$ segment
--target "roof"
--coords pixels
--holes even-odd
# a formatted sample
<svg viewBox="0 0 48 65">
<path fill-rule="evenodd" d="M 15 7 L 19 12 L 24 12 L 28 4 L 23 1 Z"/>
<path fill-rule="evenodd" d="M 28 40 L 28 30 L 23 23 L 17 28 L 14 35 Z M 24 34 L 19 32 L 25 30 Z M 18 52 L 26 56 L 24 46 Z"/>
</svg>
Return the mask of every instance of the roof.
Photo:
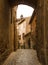
<svg viewBox="0 0 48 65">
<path fill-rule="evenodd" d="M 30 19 L 29 20 L 30 23 L 31 15 L 30 17 L 26 17 L 21 19 L 22 18 L 18 19 L 17 18 L 18 25 L 19 25 L 25 21 L 26 19 Z"/>
<path fill-rule="evenodd" d="M 19 23 L 18 24 L 18 25 L 22 23 L 24 20 L 25 22 L 25 19 L 21 19 Z"/>
<path fill-rule="evenodd" d="M 25 37 L 31 34 L 31 31 L 29 32 L 23 36 L 25 36 Z"/>
</svg>

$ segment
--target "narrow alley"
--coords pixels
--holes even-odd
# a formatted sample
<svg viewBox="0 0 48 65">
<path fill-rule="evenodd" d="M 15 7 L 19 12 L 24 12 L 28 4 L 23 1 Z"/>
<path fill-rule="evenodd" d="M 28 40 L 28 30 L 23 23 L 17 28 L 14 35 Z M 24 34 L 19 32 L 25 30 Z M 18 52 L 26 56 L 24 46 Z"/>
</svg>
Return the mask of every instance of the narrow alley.
<svg viewBox="0 0 48 65">
<path fill-rule="evenodd" d="M 30 49 L 19 49 L 15 52 L 12 52 L 3 65 L 41 65 L 38 60 L 36 50 Z"/>
<path fill-rule="evenodd" d="M 0 65 L 48 65 L 48 0 L 0 0 Z"/>
</svg>

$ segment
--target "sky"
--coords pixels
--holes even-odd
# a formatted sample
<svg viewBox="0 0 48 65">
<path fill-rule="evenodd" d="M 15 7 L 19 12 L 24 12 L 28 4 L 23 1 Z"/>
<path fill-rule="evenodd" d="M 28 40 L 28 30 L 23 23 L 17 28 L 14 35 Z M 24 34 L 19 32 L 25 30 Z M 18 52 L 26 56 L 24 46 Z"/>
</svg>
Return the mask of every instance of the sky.
<svg viewBox="0 0 48 65">
<path fill-rule="evenodd" d="M 26 5 L 20 4 L 19 6 L 18 4 L 17 13 L 17 19 L 20 18 L 21 15 L 23 15 L 23 17 L 27 17 L 31 16 L 34 10 L 32 7 Z"/>
</svg>

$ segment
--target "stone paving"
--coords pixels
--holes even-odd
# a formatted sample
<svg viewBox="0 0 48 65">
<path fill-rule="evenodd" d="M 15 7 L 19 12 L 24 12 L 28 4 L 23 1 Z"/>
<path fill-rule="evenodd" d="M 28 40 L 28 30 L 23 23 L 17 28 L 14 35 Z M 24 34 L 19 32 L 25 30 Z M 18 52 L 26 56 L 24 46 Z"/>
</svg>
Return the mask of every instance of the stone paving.
<svg viewBox="0 0 48 65">
<path fill-rule="evenodd" d="M 11 53 L 11 54 L 4 63 L 3 65 L 41 65 L 38 60 L 36 51 L 32 49 L 19 49 L 15 52 Z"/>
</svg>

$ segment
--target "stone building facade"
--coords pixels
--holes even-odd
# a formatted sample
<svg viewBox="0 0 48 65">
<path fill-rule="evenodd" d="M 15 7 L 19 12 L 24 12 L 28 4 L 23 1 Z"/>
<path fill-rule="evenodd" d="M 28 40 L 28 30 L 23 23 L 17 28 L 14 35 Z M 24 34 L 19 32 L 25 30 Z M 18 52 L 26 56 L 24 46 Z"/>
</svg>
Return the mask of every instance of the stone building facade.
<svg viewBox="0 0 48 65">
<path fill-rule="evenodd" d="M 13 7 L 10 7 L 10 6 L 7 0 L 1 0 L 0 3 L 0 65 L 2 65 L 5 60 L 9 55 L 10 53 L 14 51 L 14 21 L 16 20 L 16 16 L 15 12 L 17 12 L 15 10 L 17 9 Z M 16 46 L 16 48 L 17 48 L 17 47 Z"/>
<path fill-rule="evenodd" d="M 31 32 L 31 37 L 32 45 L 34 46 L 31 46 L 35 49 L 36 44 L 37 46 L 36 41 L 36 14 L 34 10 L 32 17 L 31 15 L 31 19 L 29 23 L 30 24 Z"/>
<path fill-rule="evenodd" d="M 9 23 L 11 20 L 10 13 L 11 15 L 11 13 L 7 0 L 0 0 L 0 65 L 2 64 L 5 59 L 11 52 L 9 41 Z"/>
<path fill-rule="evenodd" d="M 27 42 L 28 40 L 27 39 L 28 36 L 30 38 L 30 36 L 28 35 L 30 33 L 31 30 L 30 30 L 30 25 L 29 25 L 29 22 L 31 17 L 26 17 L 26 18 L 20 19 L 20 21 L 17 22 L 19 24 L 17 26 L 18 27 L 18 32 L 19 34 L 18 35 L 21 36 L 20 42 L 21 41 L 21 43 L 24 43 L 25 40 L 25 46 L 27 48 L 27 46 L 26 45 L 28 45 L 28 42 Z M 24 36 L 23 36 L 24 33 Z M 24 37 L 24 38 L 23 38 Z"/>
<path fill-rule="evenodd" d="M 48 4 L 47 6 L 48 2 L 47 0 L 39 0 L 38 2 L 37 11 L 36 9 L 37 17 L 37 21 L 36 26 L 37 24 L 36 28 L 37 26 L 36 31 L 36 35 L 37 33 L 36 38 L 37 46 L 36 44 L 37 48 L 37 51 L 40 62 L 44 65 L 48 65 L 48 39 L 47 41 L 48 37 L 47 39 L 48 35 L 47 32 L 48 34 L 48 29 L 47 31 L 48 27 L 48 21 L 47 23 L 48 19 Z"/>
</svg>

